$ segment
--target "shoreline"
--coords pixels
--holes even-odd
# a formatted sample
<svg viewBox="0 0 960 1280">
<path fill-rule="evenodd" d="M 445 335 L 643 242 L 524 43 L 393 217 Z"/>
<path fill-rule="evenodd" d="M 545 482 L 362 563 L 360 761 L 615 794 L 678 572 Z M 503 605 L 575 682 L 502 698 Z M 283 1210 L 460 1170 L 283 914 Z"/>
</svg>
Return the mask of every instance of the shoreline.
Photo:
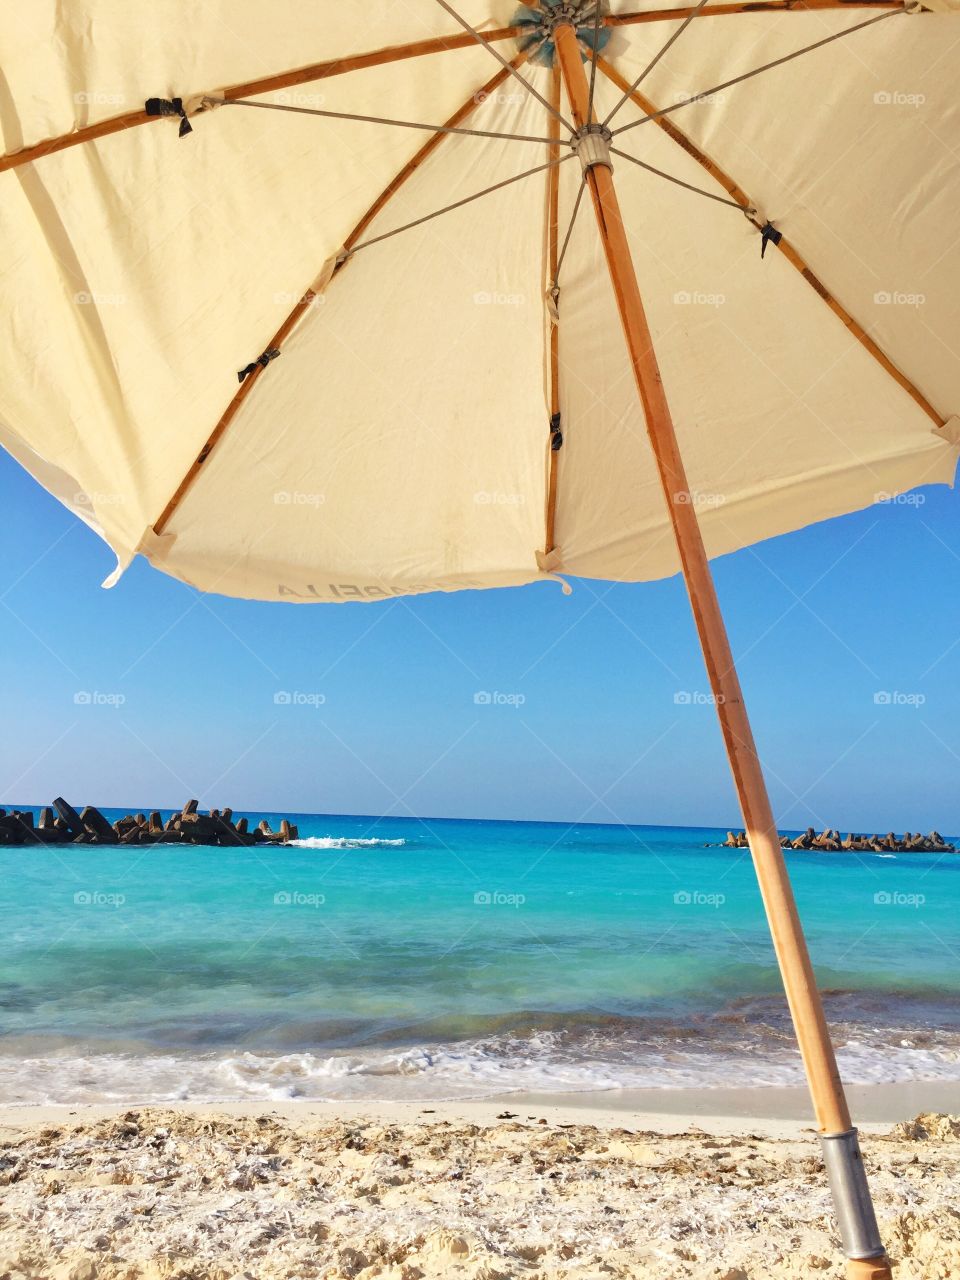
<svg viewBox="0 0 960 1280">
<path fill-rule="evenodd" d="M 147 1099 L 120 1102 L 0 1104 L 0 1135 L 4 1138 L 50 1124 L 93 1123 L 119 1118 L 131 1111 L 149 1109 L 191 1116 L 217 1116 L 238 1119 L 270 1115 L 309 1129 L 336 1121 L 368 1120 L 396 1124 L 431 1124 L 440 1122 L 486 1126 L 501 1124 L 504 1112 L 517 1124 L 577 1125 L 606 1130 L 626 1127 L 667 1135 L 698 1129 L 711 1134 L 760 1134 L 772 1138 L 814 1137 L 815 1123 L 807 1089 L 803 1085 L 704 1089 L 638 1089 L 545 1093 L 536 1091 L 498 1094 L 483 1098 L 442 1100 L 251 1099 L 227 1101 L 154 1101 Z M 913 1081 L 900 1084 L 853 1085 L 846 1088 L 855 1124 L 864 1133 L 879 1134 L 924 1112 L 960 1114 L 960 1082 Z"/>
</svg>

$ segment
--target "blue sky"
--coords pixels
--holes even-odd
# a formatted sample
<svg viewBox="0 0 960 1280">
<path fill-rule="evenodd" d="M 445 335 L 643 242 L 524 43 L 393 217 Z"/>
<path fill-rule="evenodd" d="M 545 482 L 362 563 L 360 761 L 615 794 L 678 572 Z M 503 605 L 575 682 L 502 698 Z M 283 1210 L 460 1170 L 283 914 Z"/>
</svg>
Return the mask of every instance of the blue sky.
<svg viewBox="0 0 960 1280">
<path fill-rule="evenodd" d="M 292 606 L 203 597 L 138 561 L 112 592 L 98 585 L 114 566 L 110 550 L 0 453 L 5 535 L 1 548 L 3 738 L 0 754 L 0 804 L 47 803 L 60 792 L 77 804 L 173 807 L 195 794 L 204 805 L 282 811 L 735 825 L 738 814 L 713 710 L 696 699 L 708 689 L 681 581 L 634 585 L 577 582 L 568 598 L 555 585 L 399 600 L 384 605 Z M 717 581 L 780 825 L 960 832 L 960 743 L 956 667 L 960 654 L 960 548 L 957 493 L 940 487 L 762 544 L 715 562 Z M 478 706 L 477 692 L 508 696 Z"/>
</svg>

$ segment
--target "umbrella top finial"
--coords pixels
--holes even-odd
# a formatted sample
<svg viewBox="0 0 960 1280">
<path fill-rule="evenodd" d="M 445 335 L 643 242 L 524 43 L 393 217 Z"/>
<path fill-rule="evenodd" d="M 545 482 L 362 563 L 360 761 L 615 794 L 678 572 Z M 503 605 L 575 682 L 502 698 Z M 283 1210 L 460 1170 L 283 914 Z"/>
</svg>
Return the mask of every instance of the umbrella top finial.
<svg viewBox="0 0 960 1280">
<path fill-rule="evenodd" d="M 522 4 L 514 15 L 513 25 L 522 29 L 518 42 L 520 49 L 527 54 L 530 60 L 541 65 L 553 66 L 556 55 L 553 32 L 561 24 L 572 25 L 576 30 L 586 60 L 592 50 L 602 51 L 610 39 L 611 33 L 609 26 L 597 24 L 597 6 L 603 12 L 607 8 L 603 0 L 540 0 L 539 4 Z"/>
</svg>

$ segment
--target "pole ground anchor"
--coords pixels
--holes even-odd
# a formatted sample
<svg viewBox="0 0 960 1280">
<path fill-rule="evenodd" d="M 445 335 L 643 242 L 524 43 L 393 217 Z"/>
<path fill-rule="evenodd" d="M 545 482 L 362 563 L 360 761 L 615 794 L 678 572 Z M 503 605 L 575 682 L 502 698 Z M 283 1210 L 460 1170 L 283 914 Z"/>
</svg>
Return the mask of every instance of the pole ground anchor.
<svg viewBox="0 0 960 1280">
<path fill-rule="evenodd" d="M 870 1194 L 856 1128 L 837 1133 L 821 1133 L 819 1137 L 844 1252 L 848 1260 L 847 1271 L 848 1280 L 883 1280 L 890 1275 L 889 1265 L 881 1239 Z"/>
</svg>

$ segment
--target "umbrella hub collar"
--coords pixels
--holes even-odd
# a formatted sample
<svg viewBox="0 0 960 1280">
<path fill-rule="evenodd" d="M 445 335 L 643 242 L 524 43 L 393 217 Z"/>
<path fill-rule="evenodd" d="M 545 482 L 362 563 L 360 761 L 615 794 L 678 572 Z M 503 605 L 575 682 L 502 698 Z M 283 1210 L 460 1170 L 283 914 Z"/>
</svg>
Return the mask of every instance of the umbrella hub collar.
<svg viewBox="0 0 960 1280">
<path fill-rule="evenodd" d="M 595 122 L 582 126 L 570 143 L 580 160 L 584 173 L 596 165 L 604 165 L 612 171 L 613 167 L 610 154 L 610 144 L 612 140 L 612 132 L 605 126 Z"/>
<path fill-rule="evenodd" d="M 513 25 L 519 29 L 518 46 L 534 63 L 552 67 L 556 59 L 554 33 L 557 27 L 564 24 L 572 26 L 576 31 L 584 60 L 590 60 L 595 44 L 597 53 L 602 51 L 611 38 L 611 29 L 604 24 L 597 27 L 596 12 L 598 2 L 602 13 L 606 12 L 607 6 L 604 0 L 539 0 L 539 3 L 525 3 L 520 5 L 513 18 Z"/>
</svg>

